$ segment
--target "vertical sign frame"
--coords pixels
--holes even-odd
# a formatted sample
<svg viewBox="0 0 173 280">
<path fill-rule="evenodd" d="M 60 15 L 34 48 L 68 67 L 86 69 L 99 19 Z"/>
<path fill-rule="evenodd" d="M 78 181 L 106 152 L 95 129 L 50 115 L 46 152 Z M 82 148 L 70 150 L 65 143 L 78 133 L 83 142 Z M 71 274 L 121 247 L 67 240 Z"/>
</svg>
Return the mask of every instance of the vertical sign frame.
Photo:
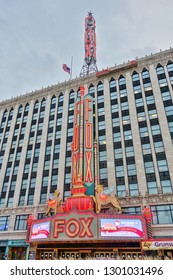
<svg viewBox="0 0 173 280">
<path fill-rule="evenodd" d="M 89 195 L 94 195 L 94 153 L 93 124 L 93 97 L 89 94 L 88 94 L 84 96 L 84 185 L 87 189 L 86 194 Z"/>
</svg>

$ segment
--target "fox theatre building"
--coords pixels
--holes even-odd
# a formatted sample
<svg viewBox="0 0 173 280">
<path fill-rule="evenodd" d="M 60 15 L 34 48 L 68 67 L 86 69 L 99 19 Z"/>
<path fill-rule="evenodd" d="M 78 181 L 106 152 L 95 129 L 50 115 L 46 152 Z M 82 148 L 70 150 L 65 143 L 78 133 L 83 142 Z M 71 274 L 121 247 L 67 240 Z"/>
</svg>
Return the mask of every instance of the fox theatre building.
<svg viewBox="0 0 173 280">
<path fill-rule="evenodd" d="M 141 254 L 141 241 L 148 238 L 147 231 L 147 219 L 142 215 L 128 215 L 122 214 L 122 210 L 118 199 L 113 193 L 114 187 L 105 187 L 99 184 L 99 176 L 97 160 L 97 148 L 93 140 L 93 108 L 92 97 L 88 94 L 84 95 L 84 87 L 81 85 L 80 94 L 75 103 L 74 120 L 74 132 L 73 141 L 71 145 L 72 157 L 71 196 L 67 198 L 64 203 L 60 197 L 60 193 L 57 188 L 52 199 L 48 200 L 48 210 L 44 219 L 39 220 L 29 219 L 28 224 L 27 240 L 30 244 L 30 248 L 29 259 L 49 259 L 72 258 L 76 259 L 97 258 L 115 258 L 119 254 L 122 258 L 133 257 L 139 257 Z M 102 208 L 112 206 L 114 212 L 102 212 Z"/>
</svg>

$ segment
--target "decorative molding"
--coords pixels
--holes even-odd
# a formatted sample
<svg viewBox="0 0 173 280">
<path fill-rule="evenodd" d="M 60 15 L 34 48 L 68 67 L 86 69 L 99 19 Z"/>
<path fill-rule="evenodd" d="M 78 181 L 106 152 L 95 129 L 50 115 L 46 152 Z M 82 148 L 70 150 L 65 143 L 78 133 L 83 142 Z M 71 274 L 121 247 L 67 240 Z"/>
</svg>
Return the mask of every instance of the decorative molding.
<svg viewBox="0 0 173 280">
<path fill-rule="evenodd" d="M 172 193 L 168 193 L 166 194 L 156 194 L 152 195 L 146 194 L 146 196 L 131 197 L 127 196 L 124 198 L 119 198 L 121 206 L 124 207 L 133 207 L 137 205 L 137 206 L 141 205 L 148 205 L 146 204 L 153 205 L 157 205 L 164 204 L 173 203 L 173 195 Z"/>
<path fill-rule="evenodd" d="M 59 96 L 60 93 L 64 93 L 67 90 L 72 90 L 77 91 L 79 87 L 79 85 L 85 84 L 89 86 L 92 82 L 93 85 L 97 85 L 99 81 L 104 82 L 105 77 L 101 78 L 97 78 L 95 73 L 87 76 L 81 77 L 77 77 L 74 79 L 62 82 L 55 85 L 48 86 L 48 87 L 33 91 L 29 93 L 23 94 L 11 99 L 0 102 L 0 110 L 6 109 L 10 109 L 16 105 L 20 104 L 24 106 L 32 101 L 37 99 L 41 101 L 44 97 L 46 99 L 49 95 L 53 96 L 54 95 Z M 116 69 L 117 67 L 120 68 L 120 69 L 116 74 L 112 73 L 107 76 L 106 78 L 110 77 L 114 77 L 115 79 L 119 79 L 120 74 L 125 75 L 128 71 L 132 76 L 132 74 L 135 69 L 137 73 L 142 71 L 144 67 L 146 68 L 150 66 L 152 63 L 156 67 L 158 63 L 162 63 L 163 66 L 166 65 L 168 60 L 173 60 L 173 50 L 171 47 L 170 49 L 165 51 L 161 51 L 158 53 L 149 55 L 142 58 L 136 58 L 136 59 L 138 63 L 137 67 L 135 67 L 129 70 L 125 69 L 121 69 L 121 67 L 125 63 L 109 68 L 112 70 Z"/>
<path fill-rule="evenodd" d="M 149 205 L 156 205 L 173 203 L 173 194 L 171 193 L 168 193 L 164 194 L 158 194 L 152 195 L 146 194 L 146 196 L 137 196 L 132 197 L 128 196 L 121 198 L 119 198 L 121 206 L 124 207 L 131 207 Z M 11 208 L 4 208 L 0 209 L 0 215 L 12 215 L 29 214 L 33 213 L 36 214 L 41 213 L 45 213 L 47 208 L 47 207 L 46 203 L 45 205 L 32 206 L 28 206 Z"/>
<path fill-rule="evenodd" d="M 42 213 L 46 212 L 47 207 L 46 203 L 45 205 L 31 206 L 18 207 L 12 208 L 4 208 L 0 209 L 0 215 L 14 215 L 27 214 L 25 215 L 34 213 L 36 214 L 37 213 Z"/>
</svg>

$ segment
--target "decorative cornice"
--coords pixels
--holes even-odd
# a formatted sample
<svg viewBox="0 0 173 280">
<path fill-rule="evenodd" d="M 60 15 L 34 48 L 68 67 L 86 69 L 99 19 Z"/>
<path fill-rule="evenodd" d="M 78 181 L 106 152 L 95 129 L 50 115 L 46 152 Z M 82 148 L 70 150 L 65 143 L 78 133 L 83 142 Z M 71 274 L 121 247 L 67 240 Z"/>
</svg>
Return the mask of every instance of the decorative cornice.
<svg viewBox="0 0 173 280">
<path fill-rule="evenodd" d="M 124 207 L 131 207 L 149 205 L 156 205 L 173 203 L 173 195 L 172 193 L 169 193 L 165 194 L 158 194 L 142 196 L 136 196 L 131 197 L 127 196 L 123 198 L 119 198 L 121 206 Z M 11 215 L 30 214 L 45 213 L 47 208 L 47 207 L 46 203 L 45 205 L 32 206 L 28 206 L 12 208 L 4 208 L 0 209 L 0 215 Z"/>
<path fill-rule="evenodd" d="M 35 99 L 42 100 L 44 97 L 45 99 L 50 95 L 54 95 L 58 96 L 62 91 L 63 94 L 66 90 L 70 92 L 71 88 L 75 91 L 77 91 L 79 87 L 79 85 L 83 84 L 88 86 L 92 83 L 93 85 L 97 85 L 99 81 L 103 81 L 105 77 L 101 78 L 97 78 L 95 73 L 87 76 L 80 77 L 76 77 L 76 78 L 71 80 L 62 82 L 55 85 L 50 86 L 21 95 L 11 99 L 0 102 L 0 110 L 3 109 L 9 109 L 17 105 L 21 105 L 25 106 L 27 102 L 28 103 L 29 103 L 33 100 L 37 100 Z M 173 60 L 173 50 L 171 47 L 170 49 L 165 51 L 161 51 L 158 53 L 149 55 L 142 58 L 136 58 L 138 64 L 137 67 L 131 68 L 133 69 L 123 70 L 121 68 L 125 63 L 112 67 L 108 68 L 112 70 L 119 68 L 119 71 L 115 73 L 117 74 L 112 73 L 107 75 L 110 77 L 114 76 L 117 80 L 121 73 L 122 75 L 128 72 L 132 74 L 135 69 L 138 73 L 142 71 L 144 67 L 146 68 L 150 66 L 152 63 L 156 67 L 159 61 L 162 65 L 166 65 L 168 60 Z"/>
<path fill-rule="evenodd" d="M 149 194 L 145 196 L 130 197 L 128 196 L 124 198 L 119 198 L 121 206 L 123 207 L 127 207 L 143 205 L 157 205 L 164 204 L 173 203 L 173 194 L 168 193 L 166 194 L 159 194 L 149 195 Z"/>
<path fill-rule="evenodd" d="M 27 214 L 25 215 L 34 213 L 36 214 L 37 213 L 42 213 L 46 212 L 46 209 L 47 205 L 45 204 L 46 205 L 30 206 L 19 207 L 11 208 L 4 208 L 0 209 L 0 215 L 14 215 Z"/>
<path fill-rule="evenodd" d="M 172 192 L 171 194 L 169 193 L 165 193 L 167 194 L 151 195 L 147 195 L 146 198 L 147 203 L 151 205 L 162 204 L 173 203 L 173 196 Z"/>
</svg>

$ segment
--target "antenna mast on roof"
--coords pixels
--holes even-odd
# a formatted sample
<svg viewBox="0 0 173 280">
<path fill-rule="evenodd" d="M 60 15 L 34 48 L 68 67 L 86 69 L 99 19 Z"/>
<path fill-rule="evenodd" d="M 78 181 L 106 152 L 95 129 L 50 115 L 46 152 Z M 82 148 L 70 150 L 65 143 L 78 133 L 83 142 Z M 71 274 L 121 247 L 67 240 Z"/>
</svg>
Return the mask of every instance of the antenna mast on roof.
<svg viewBox="0 0 173 280">
<path fill-rule="evenodd" d="M 85 49 L 85 56 L 84 63 L 81 70 L 80 75 L 80 76 L 84 76 L 90 74 L 88 73 L 93 73 L 97 71 L 98 71 L 96 63 L 96 35 L 95 31 L 96 23 L 91 11 L 87 13 L 89 14 L 88 15 L 85 19 L 85 35 L 84 39 Z"/>
</svg>

